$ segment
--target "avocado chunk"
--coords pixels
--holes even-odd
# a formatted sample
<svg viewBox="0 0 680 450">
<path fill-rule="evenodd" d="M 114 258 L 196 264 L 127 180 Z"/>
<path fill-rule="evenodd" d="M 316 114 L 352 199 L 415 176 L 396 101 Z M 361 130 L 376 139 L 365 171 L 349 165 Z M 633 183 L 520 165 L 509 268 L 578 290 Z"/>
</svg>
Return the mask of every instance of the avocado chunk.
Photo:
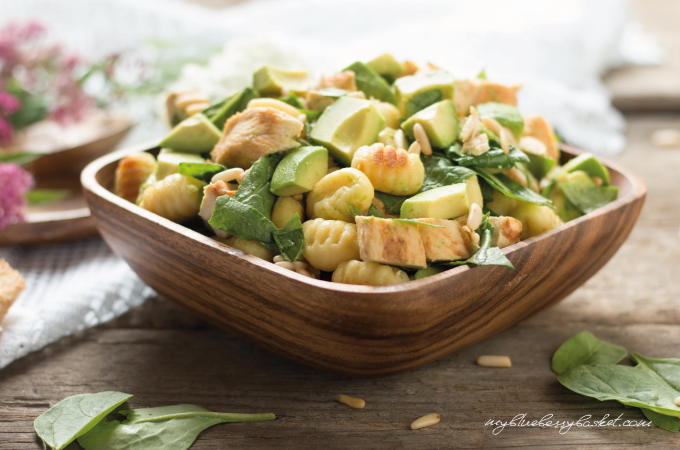
<svg viewBox="0 0 680 450">
<path fill-rule="evenodd" d="M 424 269 L 420 269 L 416 271 L 413 275 L 413 280 L 417 280 L 438 274 L 448 269 L 448 267 L 431 265 Z"/>
<path fill-rule="evenodd" d="M 602 181 L 602 185 L 606 186 L 610 185 L 610 178 L 608 169 L 599 162 L 592 154 L 584 153 L 566 163 L 562 169 L 562 173 L 567 173 L 577 171 L 584 171 L 589 177 L 599 177 Z"/>
<path fill-rule="evenodd" d="M 161 149 L 161 150 L 157 158 L 158 163 L 158 167 L 155 179 L 160 180 L 179 171 L 179 163 L 205 163 L 205 159 L 199 155 L 192 153 L 183 153 L 177 152 L 167 149 Z"/>
<path fill-rule="evenodd" d="M 401 208 L 400 218 L 430 218 L 449 219 L 468 214 L 470 205 L 469 196 L 466 183 L 460 183 L 447 186 L 439 187 L 416 195 L 404 201 Z"/>
<path fill-rule="evenodd" d="M 465 181 L 467 187 L 467 191 L 470 204 L 475 203 L 481 207 L 483 207 L 483 198 L 477 175 L 474 175 Z"/>
<path fill-rule="evenodd" d="M 354 154 L 357 149 L 365 145 L 370 145 L 376 142 L 378 135 L 382 129 L 385 121 L 378 111 L 376 105 L 369 100 L 358 99 L 349 97 L 341 97 L 324 111 L 312 129 L 310 136 L 311 140 L 326 147 L 334 159 L 346 166 L 350 166 Z"/>
<path fill-rule="evenodd" d="M 388 83 L 379 74 L 362 62 L 356 62 L 344 69 L 353 71 L 355 75 L 355 82 L 358 90 L 363 91 L 367 99 L 374 98 L 381 101 L 389 103 L 396 104 L 396 99 Z"/>
<path fill-rule="evenodd" d="M 220 139 L 222 135 L 220 131 L 207 117 L 202 114 L 198 113 L 186 119 L 173 128 L 169 134 L 160 142 L 159 146 L 163 148 L 167 148 L 177 152 L 200 154 L 211 151 Z"/>
<path fill-rule="evenodd" d="M 328 162 L 328 152 L 326 148 L 318 146 L 305 146 L 293 150 L 284 157 L 275 169 L 271 184 L 270 192 L 278 196 L 290 196 L 311 191 L 318 181 L 327 174 Z"/>
<path fill-rule="evenodd" d="M 367 66 L 381 76 L 385 77 L 387 79 L 395 79 L 396 76 L 404 72 L 404 65 L 400 63 L 389 53 L 384 53 L 365 64 Z"/>
<path fill-rule="evenodd" d="M 454 79 L 452 75 L 444 71 L 434 71 L 421 74 L 401 77 L 395 81 L 394 85 L 397 104 L 403 117 L 407 118 L 430 105 L 443 100 L 453 100 L 454 88 Z"/>
<path fill-rule="evenodd" d="M 284 90 L 293 92 L 299 95 L 303 94 L 310 89 L 310 83 L 306 71 L 289 71 L 269 66 L 264 66 L 253 74 L 253 87 L 260 95 L 267 96 L 281 96 Z"/>
<path fill-rule="evenodd" d="M 240 92 L 235 94 L 216 104 L 211 106 L 202 112 L 205 116 L 209 118 L 216 127 L 221 130 L 223 129 L 226 122 L 231 116 L 246 109 L 249 102 L 258 97 L 257 92 L 251 88 L 247 88 Z"/>
<path fill-rule="evenodd" d="M 321 113 L 329 106 L 335 102 L 339 98 L 347 94 L 348 91 L 336 88 L 326 88 L 316 91 L 312 90 L 307 93 L 307 109 Z"/>
<path fill-rule="evenodd" d="M 409 119 L 402 123 L 402 128 L 404 132 L 411 140 L 415 140 L 413 129 L 416 123 L 420 123 L 424 129 L 432 146 L 438 148 L 448 148 L 459 138 L 459 121 L 455 104 L 450 100 L 443 100 L 443 101 L 433 104 L 411 116 Z"/>
<path fill-rule="evenodd" d="M 487 102 L 476 106 L 479 117 L 482 119 L 487 117 L 495 119 L 500 125 L 510 130 L 515 138 L 517 140 L 521 139 L 524 128 L 524 122 L 516 107 L 505 104 L 493 102 Z"/>
</svg>

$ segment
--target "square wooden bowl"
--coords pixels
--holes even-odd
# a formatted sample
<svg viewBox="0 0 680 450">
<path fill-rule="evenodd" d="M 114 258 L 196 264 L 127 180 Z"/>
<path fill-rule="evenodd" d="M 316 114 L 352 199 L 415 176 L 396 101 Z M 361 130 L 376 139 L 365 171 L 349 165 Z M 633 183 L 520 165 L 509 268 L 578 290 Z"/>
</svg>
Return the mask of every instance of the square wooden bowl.
<svg viewBox="0 0 680 450">
<path fill-rule="evenodd" d="M 627 238 L 642 208 L 646 191 L 645 183 L 637 175 L 604 160 L 611 173 L 612 184 L 620 188 L 617 201 L 551 231 L 502 249 L 517 270 L 497 266 L 481 267 L 461 266 L 428 278 L 386 287 L 345 285 L 308 278 L 237 250 L 138 207 L 111 192 L 115 168 L 122 157 L 140 151 L 157 152 L 157 148 L 141 146 L 112 153 L 89 164 L 81 175 L 85 196 L 101 234 L 112 249 L 124 258 L 141 279 L 163 296 L 219 327 L 276 353 L 314 368 L 354 377 L 377 377 L 391 375 L 418 367 L 487 338 L 557 303 L 597 272 L 612 256 Z M 563 146 L 563 158 L 565 162 L 582 152 Z"/>
</svg>

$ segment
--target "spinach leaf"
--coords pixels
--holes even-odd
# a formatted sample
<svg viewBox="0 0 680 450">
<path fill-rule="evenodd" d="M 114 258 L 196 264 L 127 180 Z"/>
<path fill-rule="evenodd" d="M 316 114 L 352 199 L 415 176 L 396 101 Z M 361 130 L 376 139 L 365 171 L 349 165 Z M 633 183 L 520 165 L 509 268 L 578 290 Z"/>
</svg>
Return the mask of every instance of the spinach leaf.
<svg viewBox="0 0 680 450">
<path fill-rule="evenodd" d="M 647 358 L 637 353 L 633 353 L 631 356 L 632 360 L 637 363 L 639 367 L 649 372 L 654 372 L 673 388 L 678 391 L 680 391 L 680 359 L 671 358 L 657 359 Z"/>
<path fill-rule="evenodd" d="M 457 156 L 456 162 L 461 166 L 468 167 L 472 166 L 493 168 L 497 169 L 508 170 L 520 163 L 529 163 L 529 159 L 524 153 L 510 145 L 510 151 L 508 155 L 501 148 L 492 148 L 483 154 L 475 156 L 471 155 L 463 155 Z"/>
<path fill-rule="evenodd" d="M 301 113 L 305 114 L 307 120 L 306 124 L 312 122 L 312 121 L 316 121 L 321 114 L 321 112 L 310 110 L 304 109 L 300 109 Z"/>
<path fill-rule="evenodd" d="M 488 183 L 484 178 L 478 177 L 478 181 L 479 185 L 482 195 L 483 199 L 483 203 L 485 204 L 493 202 L 493 194 L 494 190 Z M 492 214 L 492 216 L 497 216 L 496 214 Z"/>
<path fill-rule="evenodd" d="M 304 109 L 304 105 L 302 104 L 297 96 L 294 92 L 290 92 L 287 97 L 280 97 L 279 100 L 288 104 L 298 109 Z"/>
<path fill-rule="evenodd" d="M 680 396 L 680 391 L 674 388 L 655 372 L 647 369 L 639 365 L 635 367 L 608 364 L 606 365 L 592 365 L 580 366 L 562 373 L 558 376 L 558 380 L 561 384 L 574 392 L 601 400 L 616 400 L 626 405 L 649 409 L 658 413 L 676 417 L 680 416 L 680 407 L 674 403 L 674 399 Z"/>
<path fill-rule="evenodd" d="M 74 395 L 65 399 L 45 412 L 35 420 L 34 425 L 36 432 L 45 444 L 56 450 L 61 450 L 80 436 L 86 433 L 116 408 L 133 396 L 122 392 L 107 391 L 98 393 Z"/>
<path fill-rule="evenodd" d="M 483 168 L 476 168 L 476 174 L 485 179 L 489 185 L 503 194 L 508 197 L 528 203 L 544 206 L 553 207 L 552 202 L 546 198 L 523 186 L 502 174 L 492 174 Z"/>
<path fill-rule="evenodd" d="M 466 167 L 454 166 L 450 160 L 442 156 L 434 155 L 429 157 L 425 157 L 423 162 L 425 170 L 425 179 L 419 193 L 427 191 L 435 188 L 459 183 L 463 183 L 469 178 L 477 174 L 475 171 Z"/>
<path fill-rule="evenodd" d="M 385 218 L 387 217 L 383 215 L 374 204 L 371 204 L 369 207 L 367 215 L 370 216 L 374 216 L 380 218 Z"/>
<path fill-rule="evenodd" d="M 32 206 L 44 205 L 52 203 L 71 197 L 74 193 L 70 190 L 66 189 L 32 189 L 25 194 L 29 205 Z"/>
<path fill-rule="evenodd" d="M 222 130 L 224 127 L 227 120 L 233 115 L 246 109 L 248 103 L 253 99 L 258 97 L 257 92 L 251 88 L 245 88 L 242 92 L 234 94 L 216 105 L 213 105 L 203 111 L 203 114 L 209 118 L 218 129 Z"/>
<path fill-rule="evenodd" d="M 480 235 L 479 250 L 467 260 L 459 261 L 446 262 L 442 265 L 457 266 L 467 264 L 472 264 L 480 266 L 489 266 L 494 265 L 507 267 L 514 270 L 515 268 L 498 247 L 491 247 L 491 243 L 493 239 L 494 231 L 494 227 L 488 219 L 490 214 L 486 213 L 477 231 Z"/>
<path fill-rule="evenodd" d="M 217 198 L 213 213 L 208 223 L 237 237 L 244 240 L 254 240 L 262 245 L 271 251 L 277 252 L 277 246 L 272 234 L 279 229 L 258 209 L 250 205 L 241 202 L 226 195 Z"/>
<path fill-rule="evenodd" d="M 372 97 L 378 100 L 396 105 L 396 99 L 387 81 L 372 69 L 362 62 L 356 62 L 342 70 L 350 70 L 354 72 L 357 89 L 363 92 L 369 100 Z"/>
<path fill-rule="evenodd" d="M 435 89 L 420 93 L 415 96 L 408 101 L 406 105 L 406 114 L 407 118 L 408 118 L 431 105 L 440 101 L 443 99 L 442 91 L 439 89 Z"/>
<path fill-rule="evenodd" d="M 676 417 L 666 415 L 655 412 L 645 408 L 641 408 L 641 410 L 646 417 L 653 423 L 658 427 L 671 432 L 680 432 L 680 419 Z"/>
<path fill-rule="evenodd" d="M 560 184 L 560 187 L 569 201 L 585 214 L 587 214 L 615 200 L 618 194 L 618 187 L 614 186 L 586 187 L 576 181 Z"/>
<path fill-rule="evenodd" d="M 120 421 L 116 420 L 109 422 L 103 421 L 87 433 L 78 439 L 78 443 L 86 450 L 114 450 L 127 449 L 164 450 L 186 450 L 193 444 L 199 434 L 204 430 L 219 423 L 234 422 L 268 421 L 277 418 L 272 414 L 248 414 L 216 413 L 194 405 L 177 405 L 164 407 L 118 411 L 128 420 Z"/>
<path fill-rule="evenodd" d="M 403 202 L 412 196 L 398 196 L 377 191 L 373 192 L 375 197 L 382 201 L 388 214 L 399 215 Z M 371 211 L 369 206 L 369 212 Z M 368 214 L 371 215 L 376 215 L 374 214 Z"/>
<path fill-rule="evenodd" d="M 273 232 L 273 238 L 281 253 L 287 261 L 297 261 L 300 257 L 304 249 L 304 234 L 301 221 L 297 212 L 286 224 L 283 228 Z"/>
<path fill-rule="evenodd" d="M 284 156 L 284 153 L 281 152 L 263 156 L 256 161 L 251 168 L 250 171 L 242 181 L 234 197 L 235 200 L 253 207 L 259 211 L 269 220 L 271 212 L 275 199 L 275 195 L 270 192 L 271 179 L 278 164 Z"/>
<path fill-rule="evenodd" d="M 192 177 L 202 181 L 206 183 L 210 183 L 213 176 L 227 169 L 228 168 L 220 164 L 212 163 L 192 163 L 180 162 L 178 171 L 180 174 Z"/>
<path fill-rule="evenodd" d="M 10 153 L 4 153 L 0 154 L 0 163 L 12 163 L 21 166 L 25 165 L 43 156 L 44 155 L 40 153 L 24 152 L 12 152 Z"/>
<path fill-rule="evenodd" d="M 588 331 L 583 331 L 566 340 L 558 349 L 553 356 L 552 361 L 552 370 L 559 374 L 582 365 L 603 364 L 615 364 L 622 360 L 627 354 L 626 348 L 598 339 Z"/>
</svg>

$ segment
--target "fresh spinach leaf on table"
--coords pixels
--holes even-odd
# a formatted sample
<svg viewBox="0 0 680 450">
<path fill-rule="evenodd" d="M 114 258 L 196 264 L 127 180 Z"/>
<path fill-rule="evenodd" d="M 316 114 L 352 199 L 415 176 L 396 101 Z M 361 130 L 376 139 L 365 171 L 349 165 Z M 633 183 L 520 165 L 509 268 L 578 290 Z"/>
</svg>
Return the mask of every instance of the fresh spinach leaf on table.
<svg viewBox="0 0 680 450">
<path fill-rule="evenodd" d="M 300 257 L 304 249 L 304 234 L 302 224 L 299 215 L 296 213 L 286 224 L 283 228 L 272 232 L 274 241 L 284 257 L 288 261 L 297 261 Z"/>
<path fill-rule="evenodd" d="M 227 169 L 225 166 L 215 163 L 194 163 L 180 162 L 178 172 L 183 175 L 193 177 L 206 183 L 210 183 L 213 176 Z"/>
<path fill-rule="evenodd" d="M 467 264 L 472 264 L 480 266 L 502 266 L 515 269 L 512 264 L 498 247 L 492 247 L 491 243 L 493 239 L 494 231 L 494 226 L 489 220 L 489 215 L 487 212 L 484 216 L 480 225 L 476 231 L 480 235 L 479 250 L 467 260 L 447 262 L 442 264 L 448 266 L 455 266 Z"/>
<path fill-rule="evenodd" d="M 680 420 L 678 417 L 670 416 L 658 413 L 645 408 L 640 408 L 645 416 L 656 426 L 670 432 L 680 432 Z"/>
<path fill-rule="evenodd" d="M 579 182 L 573 182 L 563 183 L 559 185 L 568 200 L 582 212 L 587 214 L 615 200 L 618 195 L 618 186 L 585 187 Z"/>
<path fill-rule="evenodd" d="M 132 449 L 159 450 L 188 450 L 202 431 L 218 423 L 237 422 L 270 421 L 276 418 L 273 414 L 248 414 L 216 413 L 195 405 L 175 405 L 163 407 L 127 410 L 118 412 L 126 420 L 102 421 L 84 435 L 78 438 L 78 443 L 86 450 L 115 450 Z"/>
<path fill-rule="evenodd" d="M 132 395 L 120 392 L 110 391 L 96 393 L 75 395 L 65 399 L 45 412 L 34 421 L 34 427 L 38 435 L 46 445 L 56 450 L 60 450 L 91 429 L 107 415 L 133 396 Z"/>
<path fill-rule="evenodd" d="M 553 356 L 552 361 L 552 370 L 559 374 L 582 365 L 603 364 L 615 364 L 621 361 L 627 354 L 626 348 L 598 339 L 591 333 L 587 331 L 583 331 L 566 340 L 558 349 Z"/>
</svg>

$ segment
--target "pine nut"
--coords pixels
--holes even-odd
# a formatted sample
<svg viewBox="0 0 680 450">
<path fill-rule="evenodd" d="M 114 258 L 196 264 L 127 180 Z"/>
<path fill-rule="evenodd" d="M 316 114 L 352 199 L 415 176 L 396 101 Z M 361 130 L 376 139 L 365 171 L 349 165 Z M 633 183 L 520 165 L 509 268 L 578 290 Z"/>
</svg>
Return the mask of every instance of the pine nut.
<svg viewBox="0 0 680 450">
<path fill-rule="evenodd" d="M 310 278 L 314 278 L 307 270 L 297 267 L 296 268 L 296 272 L 302 275 Z"/>
<path fill-rule="evenodd" d="M 674 400 L 674 402 L 675 404 L 679 406 L 680 406 L 680 396 L 678 397 Z"/>
<path fill-rule="evenodd" d="M 415 430 L 418 429 L 434 425 L 440 422 L 440 415 L 434 413 L 419 418 L 414 421 L 411 425 L 411 429 Z"/>
<path fill-rule="evenodd" d="M 236 179 L 239 184 L 241 183 L 246 176 L 250 173 L 251 169 L 250 168 L 246 170 Z"/>
<path fill-rule="evenodd" d="M 602 178 L 598 177 L 592 177 L 592 180 L 596 187 L 598 187 L 602 186 L 603 182 Z"/>
<path fill-rule="evenodd" d="M 423 154 L 427 156 L 432 155 L 432 148 L 430 144 L 429 139 L 423 127 L 420 123 L 416 123 L 413 129 L 415 138 L 420 145 Z"/>
<path fill-rule="evenodd" d="M 501 129 L 500 132 L 500 142 L 501 148 L 505 154 L 509 154 L 509 140 L 508 135 L 506 131 Z"/>
<path fill-rule="evenodd" d="M 296 267 L 296 269 L 297 271 L 297 268 L 304 269 L 305 269 L 308 267 L 307 263 L 300 261 L 295 261 L 293 262 Z"/>
<path fill-rule="evenodd" d="M 481 120 L 481 121 L 487 129 L 488 129 L 495 134 L 500 137 L 500 134 L 502 130 L 502 127 L 499 122 L 494 119 L 490 117 L 486 117 L 482 119 Z"/>
<path fill-rule="evenodd" d="M 301 201 L 303 198 L 303 194 L 299 193 L 292 196 L 293 199 L 297 201 Z"/>
<path fill-rule="evenodd" d="M 186 93 L 177 96 L 175 102 L 177 108 L 183 109 L 193 104 L 197 103 L 201 103 L 210 102 L 209 98 L 201 94 L 197 93 Z"/>
<path fill-rule="evenodd" d="M 211 182 L 213 183 L 217 181 L 229 182 L 230 181 L 237 180 L 244 172 L 244 170 L 240 168 L 231 168 L 233 169 L 228 169 L 217 174 L 212 177 Z"/>
<path fill-rule="evenodd" d="M 281 255 L 276 255 L 275 257 L 274 255 L 273 261 L 274 263 L 283 262 L 285 261 L 285 258 Z"/>
<path fill-rule="evenodd" d="M 507 356 L 484 355 L 477 358 L 477 364 L 485 367 L 500 367 L 504 368 L 511 367 L 511 359 Z"/>
<path fill-rule="evenodd" d="M 361 409 L 365 407 L 365 401 L 361 399 L 349 397 L 345 395 L 339 395 L 337 399 L 338 401 L 339 402 L 344 404 L 352 408 L 357 409 Z"/>
<path fill-rule="evenodd" d="M 307 116 L 304 114 L 300 114 L 297 118 L 298 120 L 304 124 L 307 120 Z"/>
<path fill-rule="evenodd" d="M 413 154 L 420 154 L 421 150 L 421 147 L 419 142 L 418 141 L 414 141 L 410 146 L 408 150 L 408 153 Z"/>
<path fill-rule="evenodd" d="M 248 103 L 247 108 L 260 107 L 266 107 L 273 108 L 288 114 L 297 119 L 301 113 L 298 109 L 289 104 L 279 100 L 270 98 L 260 98 L 258 99 L 253 99 Z"/>
<path fill-rule="evenodd" d="M 394 136 L 395 144 L 398 150 L 399 149 L 406 149 L 405 138 L 403 131 L 403 130 L 399 129 L 395 132 Z"/>
<path fill-rule="evenodd" d="M 201 112 L 207 108 L 211 104 L 208 102 L 198 102 L 190 105 L 185 108 L 185 111 L 187 115 L 191 116 L 200 112 Z"/>
<path fill-rule="evenodd" d="M 282 261 L 280 262 L 276 262 L 275 265 L 286 269 L 295 271 L 295 266 L 292 262 L 286 261 Z"/>
<path fill-rule="evenodd" d="M 483 217 L 483 213 L 481 208 L 477 203 L 472 203 L 470 207 L 467 219 L 466 225 L 470 230 L 475 231 L 480 225 Z"/>
</svg>

